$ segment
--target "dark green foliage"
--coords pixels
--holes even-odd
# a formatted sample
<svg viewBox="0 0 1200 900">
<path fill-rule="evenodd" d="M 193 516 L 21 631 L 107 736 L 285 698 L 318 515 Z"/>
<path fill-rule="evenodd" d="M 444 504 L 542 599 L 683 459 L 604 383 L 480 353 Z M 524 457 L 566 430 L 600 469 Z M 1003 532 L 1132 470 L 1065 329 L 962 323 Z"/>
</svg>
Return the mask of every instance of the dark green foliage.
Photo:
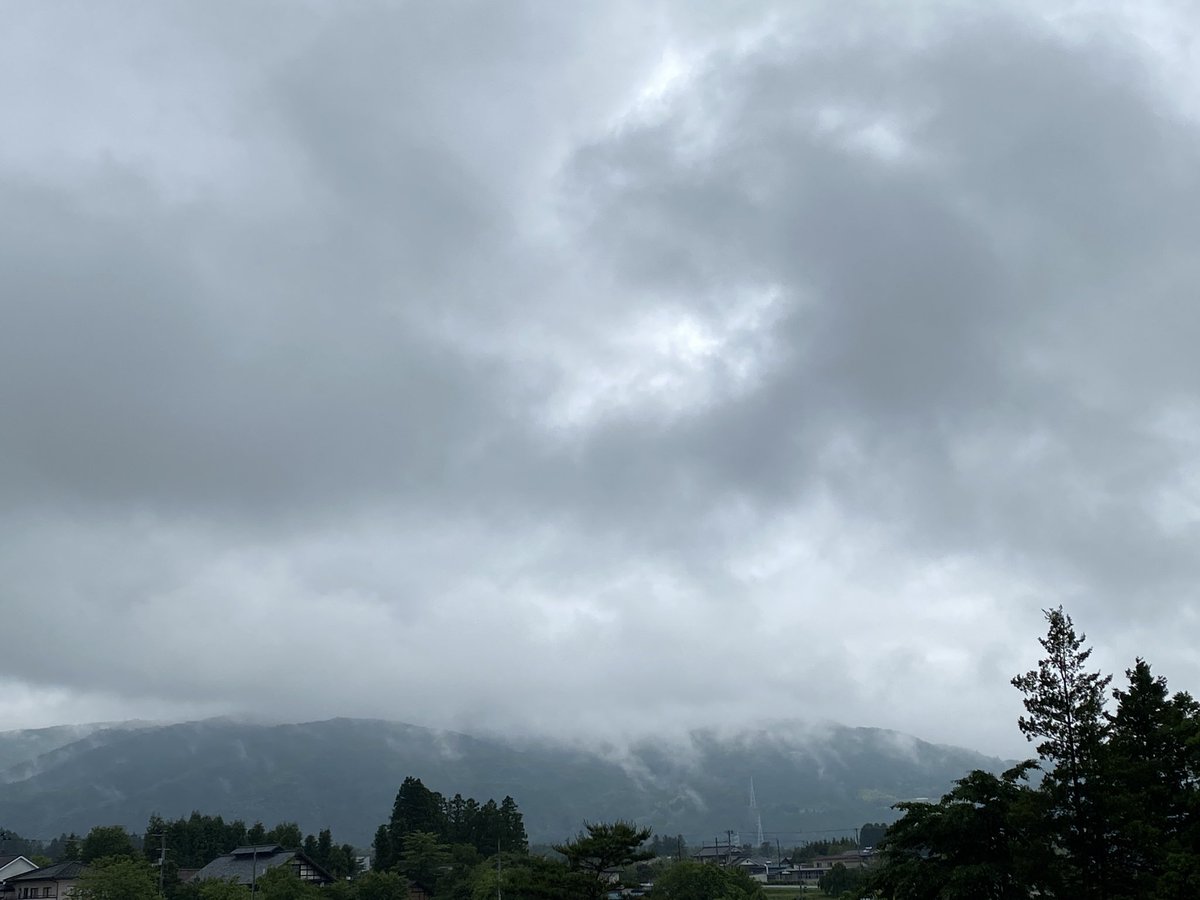
<svg viewBox="0 0 1200 900">
<path fill-rule="evenodd" d="M 250 843 L 245 824 L 240 821 L 226 823 L 221 816 L 209 816 L 195 811 L 188 817 L 169 821 L 156 814 L 151 816 L 145 828 L 148 835 L 166 834 L 167 860 L 178 867 L 197 868 L 238 846 Z M 144 848 L 147 859 L 157 861 L 160 850 L 160 840 L 156 837 L 149 837 Z"/>
<path fill-rule="evenodd" d="M 377 828 L 373 843 L 373 866 L 378 871 L 389 871 L 393 869 L 398 859 L 398 854 L 392 849 L 390 828 L 385 824 Z"/>
<path fill-rule="evenodd" d="M 512 797 L 506 796 L 500 804 L 490 799 L 482 805 L 472 798 L 463 798 L 459 793 L 447 801 L 440 793 L 429 790 L 419 779 L 410 776 L 404 780 L 397 794 L 389 822 L 377 829 L 374 840 L 375 868 L 386 871 L 396 867 L 403 857 L 408 834 L 422 832 L 435 835 L 442 844 L 470 846 L 481 856 L 489 856 L 502 851 L 528 852 L 528 841 L 522 815 Z"/>
<path fill-rule="evenodd" d="M 288 865 L 280 865 L 269 869 L 257 878 L 256 891 L 260 900 L 317 900 L 322 897 L 321 889 L 315 886 L 301 881 Z"/>
<path fill-rule="evenodd" d="M 364 873 L 353 882 L 354 894 L 354 900 L 407 900 L 408 894 L 408 882 L 406 878 L 396 873 L 372 871 Z"/>
<path fill-rule="evenodd" d="M 222 881 L 211 878 L 200 885 L 198 891 L 198 900 L 245 900 L 249 893 L 245 886 L 228 881 Z"/>
<path fill-rule="evenodd" d="M 447 825 L 444 800 L 441 794 L 430 790 L 417 778 L 410 776 L 404 779 L 395 799 L 389 823 L 389 832 L 392 851 L 398 857 L 403 854 L 406 837 L 411 832 L 424 832 L 440 835 L 444 833 Z"/>
<path fill-rule="evenodd" d="M 1117 708 L 1111 715 L 1104 710 L 1110 677 L 1085 669 L 1090 653 L 1062 608 L 1046 612 L 1049 627 L 1038 668 L 1012 681 L 1025 695 L 1026 713 L 1018 724 L 1029 740 L 1038 742 L 1039 762 L 1027 762 L 998 778 L 980 770 L 971 773 L 937 804 L 897 804 L 905 815 L 889 829 L 882 845 L 883 861 L 870 883 L 886 897 L 916 899 L 1053 897 L 1065 900 L 1183 900 L 1200 896 L 1200 705 L 1186 692 L 1170 696 L 1165 679 L 1153 676 L 1150 666 L 1141 658 L 1126 672 L 1128 687 L 1111 692 Z M 1024 773 L 1037 766 L 1045 775 L 1036 789 L 1023 784 Z"/>
<path fill-rule="evenodd" d="M 793 849 L 789 856 L 794 862 L 810 862 L 818 856 L 832 855 L 856 849 L 858 846 L 852 838 L 840 838 L 836 839 L 826 839 L 809 842 Z"/>
<path fill-rule="evenodd" d="M 29 840 L 12 831 L 0 828 L 0 855 L 9 854 L 22 855 L 30 859 L 36 854 L 44 853 L 48 855 L 49 848 L 54 842 L 44 845 L 42 841 Z"/>
<path fill-rule="evenodd" d="M 639 827 L 632 823 L 619 820 L 612 823 L 584 823 L 584 829 L 568 842 L 554 845 L 554 850 L 564 856 L 570 869 L 587 875 L 587 889 L 590 896 L 603 896 L 606 870 L 618 869 L 636 862 L 653 858 L 653 851 L 640 849 L 651 836 L 651 829 Z"/>
<path fill-rule="evenodd" d="M 1139 658 L 1132 669 L 1126 671 L 1129 688 L 1113 690 L 1118 709 L 1110 719 L 1110 736 L 1101 759 L 1105 773 L 1105 809 L 1110 863 L 1118 877 L 1109 896 L 1116 898 L 1168 898 L 1200 895 L 1196 853 L 1200 845 L 1200 706 L 1185 692 L 1170 697 L 1165 679 L 1153 676 L 1149 664 Z"/>
<path fill-rule="evenodd" d="M 399 864 L 401 874 L 433 889 L 449 870 L 453 859 L 450 847 L 440 841 L 437 834 L 431 832 L 415 831 L 406 835 L 405 845 Z"/>
<path fill-rule="evenodd" d="M 509 900 L 561 900 L 581 897 L 588 888 L 579 874 L 571 872 L 562 863 L 537 856 L 500 853 L 500 866 L 495 859 L 480 864 L 471 875 L 467 892 L 461 895 L 461 900 L 494 900 L 499 886 L 503 896 Z"/>
<path fill-rule="evenodd" d="M 859 829 L 859 838 L 858 843 L 861 848 L 872 848 L 881 844 L 888 830 L 888 826 L 883 823 L 866 823 Z"/>
<path fill-rule="evenodd" d="M 862 868 L 848 868 L 841 862 L 834 864 L 830 871 L 821 877 L 819 881 L 819 887 L 821 891 L 830 896 L 841 896 L 848 893 L 858 897 L 868 880 L 868 872 Z"/>
<path fill-rule="evenodd" d="M 303 844 L 303 836 L 298 824 L 294 822 L 284 822 L 277 825 L 266 833 L 266 844 L 278 844 L 287 849 L 300 849 Z"/>
<path fill-rule="evenodd" d="M 871 875 L 870 886 L 887 896 L 912 900 L 1026 900 L 1033 890 L 1046 888 L 1045 867 L 1050 864 L 1052 855 L 1042 842 L 1038 798 L 1023 782 L 1033 763 L 1023 763 L 998 777 L 978 770 L 966 776 L 936 804 L 914 803 L 897 804 L 906 814 L 892 826 L 883 845 L 883 864 Z M 822 882 L 822 889 L 833 895 L 849 888 L 840 885 L 833 891 Z"/>
<path fill-rule="evenodd" d="M 690 854 L 688 846 L 682 835 L 666 836 L 656 834 L 652 838 L 648 848 L 655 857 L 662 857 L 680 860 L 688 859 Z"/>
<path fill-rule="evenodd" d="M 762 900 L 766 895 L 761 885 L 740 870 L 687 861 L 672 863 L 655 879 L 654 886 L 649 895 L 650 900 Z"/>
<path fill-rule="evenodd" d="M 74 900 L 156 900 L 158 892 L 154 873 L 144 860 L 127 857 L 109 857 L 95 860 L 78 881 L 71 895 Z"/>
<path fill-rule="evenodd" d="M 1041 789 L 1049 797 L 1052 832 L 1057 845 L 1066 851 L 1062 868 L 1065 885 L 1078 897 L 1106 896 L 1107 886 L 1117 875 L 1110 872 L 1104 817 L 1105 794 L 1101 770 L 1101 748 L 1107 736 L 1108 725 L 1105 715 L 1106 692 L 1112 677 L 1085 669 L 1092 650 L 1083 646 L 1086 635 L 1076 635 L 1071 617 L 1060 608 L 1044 611 L 1049 626 L 1046 637 L 1039 640 L 1045 654 L 1035 669 L 1011 681 L 1023 694 L 1027 715 L 1019 718 L 1018 726 L 1029 742 L 1035 741 L 1045 771 Z"/>
<path fill-rule="evenodd" d="M 159 858 L 161 845 L 160 833 L 165 835 L 166 859 L 163 875 L 165 892 L 169 900 L 190 900 L 197 893 L 179 882 L 177 874 L 180 868 L 198 868 L 238 847 L 254 843 L 260 844 L 279 843 L 290 849 L 302 848 L 312 859 L 339 879 L 353 875 L 356 868 L 356 855 L 350 844 L 335 845 L 329 829 L 321 831 L 320 836 L 308 836 L 298 841 L 299 829 L 294 823 L 283 823 L 268 830 L 259 822 L 248 830 L 244 822 L 237 820 L 228 823 L 220 816 L 211 816 L 193 812 L 190 816 L 169 821 L 154 813 L 150 818 L 145 829 L 148 836 L 144 849 L 145 858 L 156 864 Z"/>
<path fill-rule="evenodd" d="M 82 841 L 75 833 L 71 832 L 70 834 L 62 834 L 50 841 L 46 847 L 45 852 L 54 862 L 59 862 L 71 860 L 78 860 Z"/>
<path fill-rule="evenodd" d="M 94 827 L 83 840 L 80 849 L 80 861 L 90 863 L 102 858 L 119 857 L 132 859 L 142 857 L 133 839 L 124 828 L 118 825 Z"/>
</svg>

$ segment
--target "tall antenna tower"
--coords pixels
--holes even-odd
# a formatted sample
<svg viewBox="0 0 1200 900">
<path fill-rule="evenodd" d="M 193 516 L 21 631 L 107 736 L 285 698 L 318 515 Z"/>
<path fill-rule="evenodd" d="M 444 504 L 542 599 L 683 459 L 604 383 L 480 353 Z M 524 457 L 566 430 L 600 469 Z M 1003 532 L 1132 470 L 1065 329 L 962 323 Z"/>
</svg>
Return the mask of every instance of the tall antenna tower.
<svg viewBox="0 0 1200 900">
<path fill-rule="evenodd" d="M 761 847 L 764 842 L 764 837 L 760 810 L 758 809 L 753 779 L 752 775 L 750 779 L 749 800 L 751 817 L 756 823 L 757 834 L 756 849 Z"/>
</svg>

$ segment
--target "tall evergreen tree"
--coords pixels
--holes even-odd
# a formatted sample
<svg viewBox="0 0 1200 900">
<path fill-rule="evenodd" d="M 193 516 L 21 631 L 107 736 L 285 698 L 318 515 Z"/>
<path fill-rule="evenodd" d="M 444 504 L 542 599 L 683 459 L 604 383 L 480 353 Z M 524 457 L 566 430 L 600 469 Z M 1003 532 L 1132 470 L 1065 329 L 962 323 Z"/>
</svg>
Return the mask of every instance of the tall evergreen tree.
<svg viewBox="0 0 1200 900">
<path fill-rule="evenodd" d="M 504 849 L 512 851 L 526 852 L 528 848 L 528 838 L 523 821 L 523 817 L 514 799 L 506 794 L 499 808 L 500 824 L 500 841 Z"/>
<path fill-rule="evenodd" d="M 1050 798 L 1055 840 L 1062 852 L 1064 885 L 1077 900 L 1103 900 L 1108 897 L 1111 878 L 1104 828 L 1104 795 L 1100 768 L 1102 747 L 1108 730 L 1105 714 L 1106 692 L 1112 678 L 1085 668 L 1093 650 L 1084 647 L 1086 635 L 1076 633 L 1071 618 L 1060 607 L 1045 611 L 1048 627 L 1046 637 L 1038 639 L 1045 653 L 1037 668 L 1011 680 L 1024 695 L 1026 714 L 1017 721 L 1028 742 L 1037 741 L 1036 749 L 1044 764 L 1043 792 Z"/>
<path fill-rule="evenodd" d="M 441 794 L 430 790 L 417 778 L 410 776 L 405 779 L 397 793 L 388 827 L 391 852 L 395 861 L 403 855 L 407 835 L 417 831 L 428 832 L 438 835 L 443 834 L 446 828 L 445 802 Z"/>
</svg>

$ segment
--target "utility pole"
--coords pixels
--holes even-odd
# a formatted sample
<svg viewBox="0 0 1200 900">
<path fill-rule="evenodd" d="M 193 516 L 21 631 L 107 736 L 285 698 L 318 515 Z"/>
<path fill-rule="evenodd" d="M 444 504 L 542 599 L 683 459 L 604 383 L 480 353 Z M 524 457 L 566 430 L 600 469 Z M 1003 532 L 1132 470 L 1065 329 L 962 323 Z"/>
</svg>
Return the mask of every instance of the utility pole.
<svg viewBox="0 0 1200 900">
<path fill-rule="evenodd" d="M 727 867 L 731 864 L 732 850 L 732 838 L 733 830 L 727 830 L 727 843 L 726 866 Z"/>
<path fill-rule="evenodd" d="M 257 845 L 255 845 L 252 852 L 252 873 L 251 896 L 256 894 L 257 859 Z"/>
<path fill-rule="evenodd" d="M 158 863 L 159 872 L 158 875 L 158 888 L 160 897 L 165 897 L 164 883 L 165 875 L 166 851 L 165 845 L 166 837 L 165 831 L 158 833 L 147 833 L 145 838 L 160 837 L 160 855 Z"/>
<path fill-rule="evenodd" d="M 502 900 L 502 876 L 500 848 L 501 846 L 499 836 L 497 842 L 497 900 Z"/>
</svg>

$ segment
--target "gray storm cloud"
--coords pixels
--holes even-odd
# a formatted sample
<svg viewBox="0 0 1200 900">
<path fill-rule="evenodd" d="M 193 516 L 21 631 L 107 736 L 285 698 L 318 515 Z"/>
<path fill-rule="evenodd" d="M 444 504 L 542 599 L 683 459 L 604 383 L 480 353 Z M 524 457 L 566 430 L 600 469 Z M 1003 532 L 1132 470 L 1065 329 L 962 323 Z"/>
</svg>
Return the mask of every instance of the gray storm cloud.
<svg viewBox="0 0 1200 900">
<path fill-rule="evenodd" d="M 1078 8 L 781 4 L 731 12 L 685 4 L 379 4 L 22 9 L 0 42 L 0 92 L 14 124 L 0 154 L 0 407 L 5 417 L 0 459 L 0 590 L 15 634 L 1 660 L 0 724 L 231 712 L 295 718 L 366 714 L 463 729 L 632 732 L 785 717 L 887 726 L 998 752 L 1019 752 L 1012 676 L 1034 660 L 1043 607 L 1065 602 L 1114 669 L 1143 654 L 1179 688 L 1195 688 L 1200 668 L 1190 647 L 1200 486 L 1195 249 L 1200 237 L 1199 135 L 1185 52 L 1199 22 L 1168 5 Z"/>
</svg>

